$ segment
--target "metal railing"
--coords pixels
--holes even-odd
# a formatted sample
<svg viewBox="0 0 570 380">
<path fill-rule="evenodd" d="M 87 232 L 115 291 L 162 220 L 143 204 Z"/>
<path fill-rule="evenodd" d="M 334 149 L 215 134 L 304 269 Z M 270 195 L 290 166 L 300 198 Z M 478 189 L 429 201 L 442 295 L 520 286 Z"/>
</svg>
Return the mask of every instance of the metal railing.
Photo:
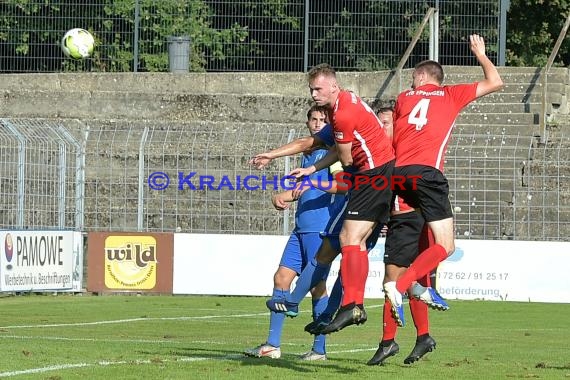
<svg viewBox="0 0 570 380">
<path fill-rule="evenodd" d="M 504 36 L 498 34 L 500 19 L 506 15 L 506 8 L 499 5 L 505 0 L 413 0 L 404 2 L 389 0 L 310 1 L 306 0 L 271 1 L 263 0 L 236 2 L 232 0 L 146 0 L 128 1 L 122 0 L 64 1 L 16 0 L 3 4 L 0 25 L 0 72 L 120 71 L 169 71 L 169 36 L 191 36 L 188 56 L 190 71 L 284 71 L 303 72 L 318 63 L 327 62 L 340 71 L 372 71 L 389 69 L 395 66 L 429 6 L 438 9 L 441 18 L 430 21 L 430 33 L 421 34 L 417 48 L 409 61 L 411 65 L 426 58 L 427 50 L 440 48 L 437 58 L 443 65 L 469 65 L 473 63 L 463 40 L 468 32 L 465 27 L 484 35 L 490 47 L 490 58 L 497 62 L 504 62 L 503 54 Z M 58 46 L 66 30 L 77 27 L 88 29 L 96 38 L 96 48 L 92 58 L 82 61 L 66 59 Z"/>
<path fill-rule="evenodd" d="M 546 128 L 547 118 L 547 104 L 548 82 L 548 74 L 556 57 L 558 54 L 560 47 L 566 36 L 570 25 L 570 13 L 566 19 L 565 23 L 562 28 L 554 47 L 541 74 L 542 87 L 541 98 L 541 114 L 539 119 L 540 129 L 540 135 L 541 143 L 545 143 L 548 138 L 548 132 Z"/>
<path fill-rule="evenodd" d="M 294 221 L 271 207 L 270 196 L 276 190 L 274 177 L 281 178 L 288 171 L 286 159 L 277 159 L 264 171 L 255 170 L 247 162 L 253 155 L 274 148 L 307 133 L 301 122 L 296 130 L 291 123 L 147 122 L 142 121 L 104 122 L 90 121 L 85 123 L 31 119 L 2 119 L 0 133 L 0 177 L 3 191 L 0 228 L 67 229 L 86 231 L 130 231 L 244 234 L 285 234 L 291 230 Z M 546 240 L 568 241 L 570 234 L 570 205 L 564 202 L 570 188 L 570 137 L 552 135 L 547 144 L 537 145 L 531 135 L 488 134 L 480 133 L 457 133 L 447 149 L 446 172 L 450 186 L 451 202 L 455 212 L 457 238 L 480 239 Z M 158 188 L 161 182 L 151 182 L 158 172 L 170 177 L 170 185 Z M 253 177 L 267 177 L 264 189 L 262 180 Z M 289 167 L 299 164 L 296 156 Z M 194 174 L 185 181 L 180 178 Z M 222 185 L 223 177 L 229 181 Z"/>
<path fill-rule="evenodd" d="M 429 51 L 428 58 L 432 60 L 438 60 L 438 47 L 439 43 L 437 38 L 438 34 L 437 29 L 438 11 L 436 8 L 430 7 L 424 17 L 415 31 L 413 36 L 407 47 L 395 68 L 391 71 L 389 75 L 381 86 L 376 97 L 381 97 L 385 90 L 396 75 L 398 79 L 398 92 L 402 91 L 402 77 L 401 73 L 406 64 L 409 59 L 411 54 L 416 46 L 429 21 L 430 28 L 429 43 Z"/>
</svg>

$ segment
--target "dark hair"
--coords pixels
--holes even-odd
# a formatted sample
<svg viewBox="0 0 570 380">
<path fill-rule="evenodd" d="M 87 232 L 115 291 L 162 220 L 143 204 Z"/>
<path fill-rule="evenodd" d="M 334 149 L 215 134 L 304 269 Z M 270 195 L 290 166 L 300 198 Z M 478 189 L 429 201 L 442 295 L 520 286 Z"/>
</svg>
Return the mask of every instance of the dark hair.
<svg viewBox="0 0 570 380">
<path fill-rule="evenodd" d="M 309 81 L 311 81 L 321 75 L 336 78 L 336 72 L 332 66 L 331 66 L 327 63 L 323 63 L 315 66 L 311 68 L 307 74 L 307 77 Z"/>
<path fill-rule="evenodd" d="M 328 109 L 324 106 L 320 106 L 315 104 L 308 110 L 307 115 L 307 120 L 310 120 L 312 112 L 320 112 L 327 116 L 327 120 L 328 118 Z"/>
<path fill-rule="evenodd" d="M 392 112 L 394 111 L 393 107 L 389 106 L 385 106 L 380 108 L 379 108 L 376 113 L 376 114 L 388 112 Z"/>
<path fill-rule="evenodd" d="M 444 74 L 442 66 L 438 62 L 431 60 L 426 60 L 418 63 L 415 67 L 415 71 L 423 71 L 433 78 L 437 80 L 441 84 L 444 79 Z"/>
</svg>

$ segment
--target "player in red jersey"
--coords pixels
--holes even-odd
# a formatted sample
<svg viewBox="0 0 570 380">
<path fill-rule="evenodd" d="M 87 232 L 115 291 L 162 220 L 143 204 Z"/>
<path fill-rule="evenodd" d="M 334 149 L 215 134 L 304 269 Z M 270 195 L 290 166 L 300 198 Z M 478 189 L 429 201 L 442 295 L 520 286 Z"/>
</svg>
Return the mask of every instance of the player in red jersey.
<svg viewBox="0 0 570 380">
<path fill-rule="evenodd" d="M 421 252 L 434 244 L 433 237 L 422 216 L 411 207 L 399 196 L 394 198 L 386 239 L 384 257 L 385 273 L 383 282 L 396 281 L 399 277 Z M 435 348 L 436 343 L 429 333 L 429 325 L 428 306 L 422 298 L 427 294 L 436 294 L 440 305 L 429 305 L 444 308 L 448 306 L 435 290 L 435 281 L 431 282 L 431 276 L 436 274 L 434 270 L 430 275 L 421 279 L 408 290 L 409 306 L 417 334 L 416 343 L 412 351 L 404 360 L 404 364 L 410 364 L 416 361 Z M 384 305 L 382 334 L 378 348 L 374 355 L 366 364 L 371 365 L 382 365 L 386 359 L 399 353 L 399 347 L 395 340 L 398 326 L 391 314 L 391 302 L 386 298 Z M 378 109 L 377 114 L 389 136 L 393 136 L 393 110 L 390 106 Z"/>
<path fill-rule="evenodd" d="M 315 170 L 328 166 L 338 158 L 345 168 L 352 167 L 359 178 L 349 190 L 349 198 L 340 235 L 341 251 L 342 256 L 340 273 L 344 293 L 341 307 L 330 324 L 320 332 L 324 334 L 338 331 L 349 325 L 365 323 L 367 317 L 363 306 L 365 285 L 368 274 L 369 264 L 366 241 L 378 223 L 386 223 L 389 218 L 392 190 L 389 181 L 392 176 L 394 161 L 394 153 L 391 141 L 385 132 L 381 123 L 371 108 L 355 94 L 340 88 L 336 78 L 335 70 L 329 64 L 320 64 L 310 70 L 307 77 L 312 98 L 316 104 L 329 108 L 329 117 L 334 133 L 337 158 L 333 153 L 331 160 L 324 160 L 312 167 L 291 172 L 296 175 L 309 175 Z"/>
<path fill-rule="evenodd" d="M 413 263 L 418 254 L 434 244 L 433 237 L 422 216 L 400 198 L 395 196 L 394 205 L 388 226 L 388 233 L 386 238 L 384 258 L 385 268 L 384 283 L 397 280 L 401 274 Z M 408 290 L 409 306 L 417 334 L 416 343 L 412 351 L 404 360 L 404 364 L 410 364 L 416 361 L 435 348 L 436 343 L 429 333 L 428 306 L 423 298 L 427 288 L 435 293 L 435 285 L 427 275 L 422 278 Z M 399 347 L 395 340 L 398 326 L 392 315 L 391 304 L 387 298 L 384 305 L 382 334 L 378 349 L 373 356 L 366 364 L 371 365 L 382 365 L 386 359 L 399 353 Z M 448 307 L 444 300 L 440 299 L 441 307 Z"/>
<path fill-rule="evenodd" d="M 395 193 L 404 198 L 411 206 L 419 209 L 434 235 L 435 244 L 420 254 L 405 272 L 395 281 L 386 282 L 384 290 L 391 304 L 394 318 L 400 326 L 404 325 L 402 294 L 417 280 L 425 276 L 434 269 L 454 251 L 453 215 L 448 195 L 449 189 L 447 180 L 443 174 L 444 155 L 456 118 L 463 107 L 478 98 L 501 89 L 503 82 L 495 66 L 486 55 L 484 39 L 478 35 L 470 35 L 470 48 L 483 69 L 484 79 L 476 83 L 442 86 L 444 74 L 440 64 L 434 61 L 420 62 L 413 71 L 412 89 L 403 92 L 397 97 L 394 116 L 394 132 L 393 141 L 396 154 L 396 166 L 394 174 L 406 178 L 421 175 L 414 184 L 409 180 L 405 181 L 402 188 L 395 187 Z"/>
</svg>

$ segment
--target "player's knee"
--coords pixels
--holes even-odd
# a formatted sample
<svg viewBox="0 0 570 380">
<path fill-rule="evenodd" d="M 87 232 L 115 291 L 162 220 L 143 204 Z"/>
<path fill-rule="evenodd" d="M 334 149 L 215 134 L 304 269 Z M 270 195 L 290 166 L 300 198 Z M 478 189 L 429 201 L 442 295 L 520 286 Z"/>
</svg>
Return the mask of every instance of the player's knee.
<svg viewBox="0 0 570 380">
<path fill-rule="evenodd" d="M 278 270 L 274 275 L 274 287 L 278 289 L 288 289 L 292 283 L 292 279 L 286 274 L 281 271 Z"/>
</svg>

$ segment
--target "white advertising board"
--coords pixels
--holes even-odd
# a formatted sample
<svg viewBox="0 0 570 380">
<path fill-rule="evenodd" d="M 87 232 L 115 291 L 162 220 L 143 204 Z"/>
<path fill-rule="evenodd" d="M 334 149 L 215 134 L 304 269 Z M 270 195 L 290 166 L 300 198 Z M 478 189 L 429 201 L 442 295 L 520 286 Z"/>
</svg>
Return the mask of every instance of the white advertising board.
<svg viewBox="0 0 570 380">
<path fill-rule="evenodd" d="M 535 302 L 557 302 L 570 303 L 570 277 L 565 274 L 570 265 L 570 243 L 564 242 L 504 241 L 456 240 L 456 253 L 440 264 L 438 271 L 438 289 L 445 298 L 468 300 L 478 299 Z M 174 234 L 174 259 L 173 294 L 207 294 L 267 296 L 271 294 L 274 274 L 289 236 Z M 370 254 L 369 272 L 365 292 L 365 298 L 383 298 L 382 281 L 384 274 L 384 239 L 380 239 Z M 340 257 L 333 262 L 327 284 L 328 290 L 332 288 L 340 266 Z"/>
<path fill-rule="evenodd" d="M 81 233 L 69 231 L 55 231 L 5 230 L 0 232 L 0 291 L 18 291 L 73 290 L 77 288 L 81 291 L 82 275 L 82 254 Z"/>
<path fill-rule="evenodd" d="M 481 299 L 532 302 L 547 302 L 570 303 L 570 278 L 567 273 L 570 263 L 570 243 L 563 242 L 466 240 L 457 240 L 455 253 L 439 265 L 438 272 L 438 290 L 444 298 L 468 300 Z"/>
<path fill-rule="evenodd" d="M 180 234 L 174 234 L 173 282 L 173 294 L 180 294 L 253 295 L 267 295 L 272 293 L 273 275 L 279 263 L 282 251 L 289 236 L 231 235 L 195 234 Z"/>
</svg>

